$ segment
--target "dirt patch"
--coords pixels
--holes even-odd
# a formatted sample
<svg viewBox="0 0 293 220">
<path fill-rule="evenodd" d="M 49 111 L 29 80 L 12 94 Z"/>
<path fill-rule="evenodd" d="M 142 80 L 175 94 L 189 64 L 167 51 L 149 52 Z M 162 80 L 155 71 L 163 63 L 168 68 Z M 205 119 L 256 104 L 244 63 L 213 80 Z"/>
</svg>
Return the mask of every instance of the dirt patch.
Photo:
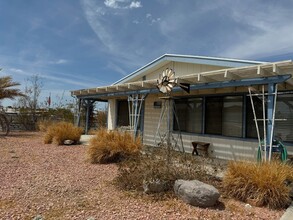
<svg viewBox="0 0 293 220">
<path fill-rule="evenodd" d="M 221 197 L 219 206 L 214 209 L 203 209 L 190 206 L 173 197 L 166 196 L 162 199 L 158 199 L 145 195 L 139 195 L 135 193 L 117 190 L 112 182 L 117 173 L 117 168 L 116 164 L 104 165 L 94 165 L 86 161 L 86 147 L 82 145 L 66 146 L 47 145 L 43 144 L 42 133 L 34 132 L 13 132 L 7 137 L 0 139 L 0 219 L 32 219 L 36 216 L 40 215 L 47 219 L 87 219 L 91 217 L 95 219 L 207 219 L 279 219 L 285 210 L 278 211 L 254 207 L 246 208 L 244 203 Z"/>
</svg>

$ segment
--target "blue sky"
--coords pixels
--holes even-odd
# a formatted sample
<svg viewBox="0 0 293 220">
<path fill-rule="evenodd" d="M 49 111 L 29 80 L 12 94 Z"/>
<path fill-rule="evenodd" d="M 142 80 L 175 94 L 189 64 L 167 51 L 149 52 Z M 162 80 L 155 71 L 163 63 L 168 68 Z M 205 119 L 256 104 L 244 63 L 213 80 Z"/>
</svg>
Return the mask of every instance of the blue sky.
<svg viewBox="0 0 293 220">
<path fill-rule="evenodd" d="M 25 79 L 35 74 L 39 75 L 43 81 L 42 99 L 51 93 L 52 101 L 56 101 L 55 97 L 64 94 L 69 97 L 69 91 L 78 89 L 108 85 L 114 82 L 160 56 L 166 53 L 223 57 L 270 61 L 293 59 L 293 0 L 224 0 L 220 1 L 200 0 L 87 0 L 0 0 L 0 68 L 2 68 L 0 75 L 12 75 L 14 80 L 24 84 Z M 6 101 L 3 105 L 12 103 Z"/>
</svg>

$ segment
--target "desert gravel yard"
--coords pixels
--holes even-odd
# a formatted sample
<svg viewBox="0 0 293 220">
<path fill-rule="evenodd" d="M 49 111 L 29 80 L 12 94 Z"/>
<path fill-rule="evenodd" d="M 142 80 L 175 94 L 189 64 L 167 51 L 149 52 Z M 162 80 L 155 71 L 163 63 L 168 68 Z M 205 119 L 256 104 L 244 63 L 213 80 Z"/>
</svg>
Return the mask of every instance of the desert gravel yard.
<svg viewBox="0 0 293 220">
<path fill-rule="evenodd" d="M 238 219 L 279 219 L 285 210 L 276 211 L 265 208 L 245 207 L 245 203 L 238 202 L 230 199 L 220 198 L 221 204 L 212 209 L 204 209 L 190 206 L 172 197 L 159 200 L 146 195 L 142 195 L 132 192 L 119 191 L 112 183 L 113 178 L 117 175 L 117 168 L 116 164 L 104 165 L 93 165 L 86 161 L 86 147 L 81 145 L 69 146 L 58 146 L 51 144 L 47 145 L 43 144 L 43 133 L 14 132 L 7 137 L 0 137 L 0 219 L 33 219 L 38 216 L 47 219 L 116 219 Z"/>
</svg>

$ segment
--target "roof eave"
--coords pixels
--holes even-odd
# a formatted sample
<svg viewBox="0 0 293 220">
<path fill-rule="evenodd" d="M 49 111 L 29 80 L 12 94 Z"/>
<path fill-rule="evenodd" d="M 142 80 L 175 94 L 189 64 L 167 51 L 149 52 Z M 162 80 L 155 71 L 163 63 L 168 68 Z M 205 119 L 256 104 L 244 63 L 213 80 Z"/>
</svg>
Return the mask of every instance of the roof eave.
<svg viewBox="0 0 293 220">
<path fill-rule="evenodd" d="M 250 65 L 264 64 L 265 62 L 256 61 L 244 60 L 235 59 L 223 58 L 213 57 L 201 56 L 183 55 L 169 54 L 165 54 L 154 60 L 130 74 L 115 82 L 111 85 L 116 85 L 122 83 L 124 83 L 140 75 L 144 72 L 161 63 L 165 61 L 168 61 L 181 62 L 198 64 L 211 65 L 227 67 L 240 67 Z"/>
</svg>

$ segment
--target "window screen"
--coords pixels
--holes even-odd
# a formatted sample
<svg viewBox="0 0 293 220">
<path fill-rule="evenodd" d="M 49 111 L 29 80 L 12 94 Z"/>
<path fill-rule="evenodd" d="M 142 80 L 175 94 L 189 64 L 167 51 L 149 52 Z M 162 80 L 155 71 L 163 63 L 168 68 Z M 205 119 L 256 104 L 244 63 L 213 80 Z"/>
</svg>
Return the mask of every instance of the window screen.
<svg viewBox="0 0 293 220">
<path fill-rule="evenodd" d="M 279 95 L 277 99 L 276 113 L 275 118 L 278 119 L 287 119 L 284 121 L 280 121 L 276 120 L 275 123 L 275 134 L 274 132 L 275 137 L 281 138 L 284 142 L 285 141 L 293 142 L 293 94 L 288 94 L 286 95 Z"/>
<path fill-rule="evenodd" d="M 242 128 L 243 100 L 242 96 L 226 96 L 224 97 L 210 97 L 206 98 L 206 114 L 205 120 L 206 124 L 205 125 L 207 134 L 214 134 L 226 136 L 238 137 L 242 137 Z"/>
<path fill-rule="evenodd" d="M 177 115 L 178 117 L 180 129 L 181 131 L 186 132 L 201 133 L 202 127 L 202 98 L 194 98 L 192 99 L 176 100 L 175 102 Z M 179 129 L 178 125 L 174 117 L 174 130 L 179 130 Z"/>
</svg>

